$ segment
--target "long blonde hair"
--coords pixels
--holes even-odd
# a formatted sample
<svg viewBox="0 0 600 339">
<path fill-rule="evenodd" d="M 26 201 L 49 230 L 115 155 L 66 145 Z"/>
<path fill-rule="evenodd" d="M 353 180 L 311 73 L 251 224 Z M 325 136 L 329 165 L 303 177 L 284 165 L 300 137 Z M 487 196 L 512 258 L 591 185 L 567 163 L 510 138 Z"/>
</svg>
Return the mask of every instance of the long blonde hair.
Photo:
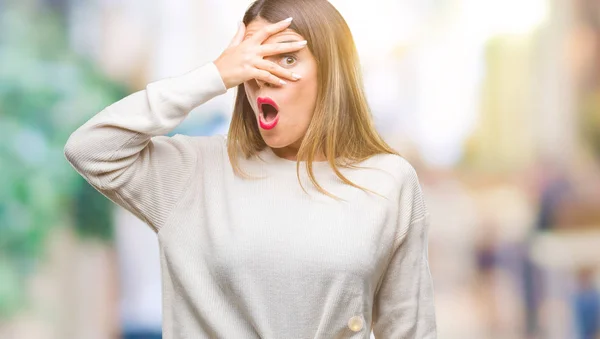
<svg viewBox="0 0 600 339">
<path fill-rule="evenodd" d="M 349 28 L 340 13 L 326 0 L 258 0 L 251 4 L 244 16 L 243 21 L 246 26 L 255 19 L 259 17 L 273 24 L 288 17 L 294 18 L 289 28 L 301 35 L 308 41 L 307 46 L 315 57 L 317 64 L 318 87 L 315 111 L 297 154 L 298 161 L 296 166 L 298 179 L 304 191 L 299 173 L 300 161 L 306 161 L 307 170 L 310 180 L 321 193 L 336 198 L 317 183 L 312 168 L 315 155 L 322 151 L 335 174 L 345 183 L 362 190 L 378 194 L 355 184 L 349 180 L 339 171 L 339 167 L 356 168 L 355 164 L 367 159 L 376 154 L 400 154 L 389 146 L 376 131 L 369 106 L 366 99 L 358 54 Z M 247 158 L 254 156 L 268 146 L 262 139 L 253 110 L 248 101 L 243 83 L 238 85 L 232 118 L 227 137 L 227 149 L 234 173 L 239 176 L 248 178 L 239 165 L 238 157 L 241 153 Z M 346 159 L 344 164 L 336 162 L 336 159 Z"/>
</svg>

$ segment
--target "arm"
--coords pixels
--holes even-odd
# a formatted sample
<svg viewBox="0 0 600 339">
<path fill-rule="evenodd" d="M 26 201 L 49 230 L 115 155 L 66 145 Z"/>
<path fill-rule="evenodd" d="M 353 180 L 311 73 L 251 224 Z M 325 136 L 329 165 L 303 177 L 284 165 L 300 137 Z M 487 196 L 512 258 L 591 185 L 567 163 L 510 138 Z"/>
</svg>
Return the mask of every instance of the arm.
<svg viewBox="0 0 600 339">
<path fill-rule="evenodd" d="M 178 135 L 171 137 L 163 136 L 180 124 L 187 116 L 191 110 L 218 95 L 225 93 L 227 89 L 214 63 L 210 62 L 183 75 L 156 81 L 147 85 L 145 89 L 134 93 L 114 103 L 102 110 L 71 134 L 64 148 L 65 156 L 74 169 L 102 194 L 131 212 L 158 232 L 183 191 L 198 161 L 198 151 L 184 136 Z"/>
<path fill-rule="evenodd" d="M 376 339 L 430 339 L 437 338 L 432 278 L 429 270 L 427 250 L 427 236 L 429 224 L 428 215 L 412 223 L 405 234 L 398 240 L 399 244 L 393 254 L 376 299 L 373 312 L 373 331 Z"/>
<path fill-rule="evenodd" d="M 407 184 L 401 193 L 401 203 L 398 222 L 403 225 L 408 225 L 400 228 L 394 241 L 390 261 L 384 273 L 374 300 L 373 311 L 373 332 L 376 339 L 437 339 L 437 330 L 434 303 L 433 284 L 428 262 L 428 247 L 429 213 L 426 208 L 416 174 L 410 166 Z"/>
</svg>

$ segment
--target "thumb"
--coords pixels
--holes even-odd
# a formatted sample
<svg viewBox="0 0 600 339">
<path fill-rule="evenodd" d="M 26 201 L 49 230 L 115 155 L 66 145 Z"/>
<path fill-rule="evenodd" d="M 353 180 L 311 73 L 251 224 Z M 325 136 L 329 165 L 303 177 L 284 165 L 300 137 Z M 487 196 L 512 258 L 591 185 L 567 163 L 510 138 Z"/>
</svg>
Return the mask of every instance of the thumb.
<svg viewBox="0 0 600 339">
<path fill-rule="evenodd" d="M 236 34 L 232 40 L 231 41 L 228 47 L 231 47 L 239 45 L 243 40 L 243 38 L 245 31 L 245 26 L 243 22 L 239 22 L 238 30 L 237 30 Z"/>
</svg>

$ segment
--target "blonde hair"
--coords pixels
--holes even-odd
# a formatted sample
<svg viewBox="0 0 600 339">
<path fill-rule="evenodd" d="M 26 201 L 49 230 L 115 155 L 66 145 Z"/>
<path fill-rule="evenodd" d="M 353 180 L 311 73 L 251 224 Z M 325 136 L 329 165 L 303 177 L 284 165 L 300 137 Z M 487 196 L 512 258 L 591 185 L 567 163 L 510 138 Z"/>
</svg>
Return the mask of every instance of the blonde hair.
<svg viewBox="0 0 600 339">
<path fill-rule="evenodd" d="M 317 79 L 318 86 L 315 111 L 298 152 L 296 166 L 298 179 L 304 191 L 299 173 L 300 161 L 306 161 L 308 176 L 319 192 L 334 198 L 337 198 L 322 188 L 315 179 L 312 166 L 316 154 L 322 152 L 336 175 L 345 183 L 356 188 L 378 194 L 355 184 L 349 180 L 339 171 L 339 167 L 356 168 L 355 164 L 381 153 L 401 155 L 386 143 L 376 131 L 369 106 L 366 99 L 357 51 L 349 28 L 340 13 L 326 0 L 257 0 L 249 7 L 244 16 L 243 21 L 246 26 L 259 17 L 273 24 L 288 17 L 294 18 L 289 28 L 295 31 L 307 40 L 307 46 L 315 57 L 317 64 Z M 238 85 L 232 118 L 227 137 L 227 147 L 230 161 L 235 174 L 244 178 L 248 178 L 239 165 L 237 158 L 241 153 L 247 158 L 254 156 L 268 146 L 262 138 L 252 108 L 249 104 L 243 84 Z M 335 160 L 346 159 L 343 164 Z"/>
</svg>

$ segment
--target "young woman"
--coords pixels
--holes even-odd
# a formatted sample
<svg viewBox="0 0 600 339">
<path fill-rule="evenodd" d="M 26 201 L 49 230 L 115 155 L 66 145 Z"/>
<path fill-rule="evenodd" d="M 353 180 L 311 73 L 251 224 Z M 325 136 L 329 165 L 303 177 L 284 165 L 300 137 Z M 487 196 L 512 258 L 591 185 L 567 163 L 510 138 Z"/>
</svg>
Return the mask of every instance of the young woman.
<svg viewBox="0 0 600 339">
<path fill-rule="evenodd" d="M 372 330 L 377 339 L 436 338 L 436 325 L 432 280 L 428 264 L 427 240 L 429 216 L 415 169 L 384 142 L 375 130 L 365 96 L 356 49 L 349 28 L 340 14 L 325 0 L 258 0 L 250 6 L 231 44 L 217 59 L 183 75 L 152 82 L 146 88 L 109 105 L 73 133 L 65 146 L 65 155 L 74 168 L 103 195 L 135 214 L 156 232 L 160 246 L 163 290 L 163 334 L 167 338 L 369 338 Z M 205 136 L 164 136 L 181 123 L 192 109 L 236 86 L 237 96 L 228 135 Z"/>
</svg>

